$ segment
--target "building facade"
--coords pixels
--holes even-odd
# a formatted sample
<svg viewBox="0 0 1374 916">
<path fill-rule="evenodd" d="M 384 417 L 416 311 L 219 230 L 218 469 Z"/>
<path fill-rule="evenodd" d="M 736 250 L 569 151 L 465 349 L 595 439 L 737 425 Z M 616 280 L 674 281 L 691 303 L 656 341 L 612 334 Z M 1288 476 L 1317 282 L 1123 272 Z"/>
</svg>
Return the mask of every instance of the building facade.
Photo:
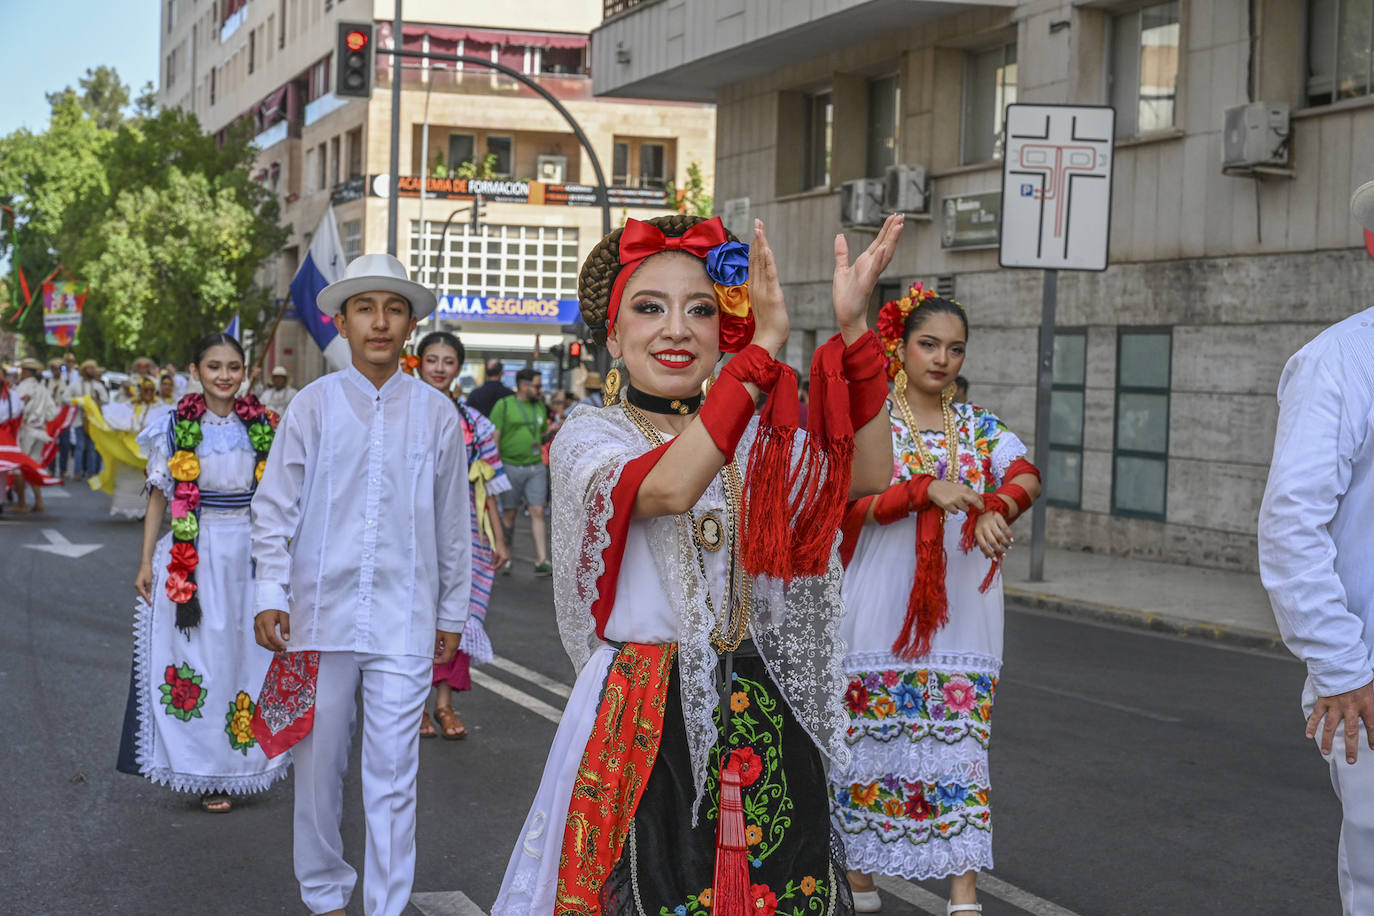
<svg viewBox="0 0 1374 916">
<path fill-rule="evenodd" d="M 885 177 L 889 166 L 920 165 L 928 180 L 925 198 L 911 215 L 881 298 L 889 298 L 915 279 L 954 294 L 967 308 L 972 322 L 967 369 L 974 401 L 998 412 L 1028 443 L 1033 439 L 1041 273 L 998 268 L 996 227 L 1000 212 L 1002 121 L 1007 103 L 1114 105 L 1117 118 L 1108 271 L 1060 274 L 1048 487 L 1051 544 L 1233 569 L 1255 569 L 1255 526 L 1277 418 L 1276 388 L 1285 359 L 1322 328 L 1368 305 L 1374 273 L 1347 204 L 1354 186 L 1374 177 L 1374 84 L 1371 78 L 1371 0 L 1168 0 L 1164 2 L 945 2 L 941 0 L 608 0 L 592 41 L 597 93 L 717 102 L 716 206 L 729 218 L 760 217 L 773 229 L 794 322 L 790 356 L 800 366 L 833 329 L 829 303 L 831 238 L 843 229 L 853 249 L 871 239 L 869 227 L 845 225 L 845 181 Z M 1240 166 L 1226 135 L 1228 110 L 1252 102 L 1282 103 L 1289 113 L 1260 128 L 1263 163 Z"/>
<path fill-rule="evenodd" d="M 468 349 L 467 373 L 480 382 L 483 357 L 506 357 L 508 372 L 529 361 L 547 371 L 551 388 L 557 377 L 548 348 L 566 337 L 563 326 L 576 320 L 576 278 L 582 259 L 603 234 L 592 159 L 555 108 L 530 88 L 489 68 L 426 58 L 395 59 L 379 51 L 394 47 L 392 2 L 379 0 L 163 0 L 160 104 L 195 112 L 206 132 L 219 133 L 249 119 L 260 152 L 256 177 L 277 192 L 293 238 L 263 278 L 282 299 L 321 219 L 332 208 L 346 257 L 387 250 L 388 194 L 399 194 L 398 255 L 416 278 L 441 294 L 440 312 L 421 329 L 440 327 L 460 333 Z M 614 223 L 668 213 L 697 173 L 708 189 L 713 182 L 715 117 L 709 102 L 595 98 L 591 91 L 589 34 L 603 12 L 595 0 L 533 0 L 516 5 L 458 0 L 408 0 L 400 46 L 407 50 L 480 57 L 513 68 L 558 98 L 587 135 L 610 187 Z M 332 92 L 339 22 L 373 22 L 377 47 L 374 91 L 370 99 L 343 98 Z M 289 306 L 271 345 L 268 364 L 284 364 L 299 383 L 325 370 L 319 350 Z M 398 73 L 401 83 L 400 176 L 390 177 L 391 84 Z M 470 224 L 474 196 L 483 195 L 481 227 Z"/>
</svg>

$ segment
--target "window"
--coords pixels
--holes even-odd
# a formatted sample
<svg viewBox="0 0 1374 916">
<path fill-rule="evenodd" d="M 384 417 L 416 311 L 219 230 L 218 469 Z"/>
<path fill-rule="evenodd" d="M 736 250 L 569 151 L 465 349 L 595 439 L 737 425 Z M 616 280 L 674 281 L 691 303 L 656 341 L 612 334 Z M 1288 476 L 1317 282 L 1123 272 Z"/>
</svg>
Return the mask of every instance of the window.
<svg viewBox="0 0 1374 916">
<path fill-rule="evenodd" d="M 341 225 L 341 246 L 347 262 L 351 262 L 362 254 L 362 219 L 344 221 Z"/>
<path fill-rule="evenodd" d="M 1180 28 L 1179 21 L 1179 2 L 1173 0 L 1114 17 L 1112 24 L 1111 101 L 1116 110 L 1116 131 L 1118 136 L 1129 137 L 1172 128 L 1175 123 Z"/>
<path fill-rule="evenodd" d="M 665 148 L 664 144 L 644 142 L 640 144 L 639 152 L 640 172 L 639 187 L 665 188 L 667 181 Z"/>
<path fill-rule="evenodd" d="M 347 141 L 348 179 L 357 178 L 363 176 L 363 150 L 362 127 L 347 132 Z"/>
<path fill-rule="evenodd" d="M 1054 343 L 1054 358 L 1050 415 L 1050 448 L 1046 486 L 1046 498 L 1054 505 L 1076 508 L 1081 506 L 1086 355 L 1086 329 L 1056 329 Z"/>
<path fill-rule="evenodd" d="M 1164 520 L 1166 513 L 1168 438 L 1171 365 L 1171 332 L 1167 329 L 1122 329 L 1118 336 L 1115 441 L 1114 445 L 1112 511 L 1116 514 Z"/>
<path fill-rule="evenodd" d="M 1371 21 L 1374 17 L 1374 2 L 1370 0 L 1310 0 L 1308 7 L 1307 100 L 1309 105 L 1322 105 L 1350 98 L 1365 96 L 1371 94 L 1371 66 L 1374 62 L 1374 34 L 1371 30 Z"/>
<path fill-rule="evenodd" d="M 451 223 L 447 237 L 447 252 L 441 257 L 440 243 L 443 238 L 443 222 L 426 220 L 425 242 L 429 250 L 427 276 L 421 280 L 446 295 L 548 298 L 576 298 L 577 278 L 580 264 L 578 231 L 575 227 L 499 225 L 488 223 L 474 235 L 466 221 Z M 411 221 L 410 229 L 411 277 L 421 277 L 421 249 L 419 221 Z"/>
<path fill-rule="evenodd" d="M 475 136 L 470 134 L 450 134 L 448 140 L 448 168 L 451 172 L 463 163 L 471 163 L 475 161 Z"/>
<path fill-rule="evenodd" d="M 880 178 L 885 176 L 887 167 L 896 164 L 898 122 L 900 107 L 900 92 L 897 74 L 868 80 L 868 126 L 866 176 Z"/>
<path fill-rule="evenodd" d="M 540 56 L 539 65 L 539 72 L 547 74 L 564 75 L 581 74 L 586 72 L 584 62 L 584 50 L 580 48 L 543 48 Z"/>
<path fill-rule="evenodd" d="M 209 97 L 210 105 L 214 105 L 216 101 L 216 82 L 217 68 L 212 66 L 210 69 L 210 76 Z"/>
<path fill-rule="evenodd" d="M 327 145 L 321 142 L 316 149 L 316 157 L 315 190 L 321 190 L 328 187 L 327 182 L 328 172 Z"/>
<path fill-rule="evenodd" d="M 251 75 L 254 71 L 255 67 L 256 47 L 256 30 L 251 30 L 249 34 L 247 64 L 247 72 Z"/>
<path fill-rule="evenodd" d="M 1011 43 L 978 53 L 970 53 L 966 58 L 963 116 L 963 163 L 970 164 L 1001 158 L 1003 143 L 1002 133 L 1006 106 L 1017 101 L 1017 52 L 1015 43 Z"/>
<path fill-rule="evenodd" d="M 329 174 L 331 187 L 338 184 L 340 180 L 341 152 L 341 140 L 339 136 L 336 136 L 330 140 L 330 161 Z"/>
<path fill-rule="evenodd" d="M 613 148 L 613 168 L 612 185 L 617 186 L 626 186 L 630 183 L 629 164 L 629 144 L 624 142 L 615 142 Z"/>
<path fill-rule="evenodd" d="M 828 90 L 807 96 L 805 109 L 804 162 L 803 190 L 828 187 L 830 183 L 830 170 L 832 147 L 834 110 L 832 93 Z"/>
<path fill-rule="evenodd" d="M 167 56 L 167 70 L 165 84 L 168 89 L 172 88 L 175 83 L 176 61 L 176 48 Z"/>
<path fill-rule="evenodd" d="M 307 192 L 315 190 L 312 183 L 317 171 L 316 161 L 317 151 L 315 148 L 309 148 L 305 154 L 305 163 L 304 172 L 307 178 Z"/>
<path fill-rule="evenodd" d="M 286 5 L 286 0 L 279 0 L 279 9 L 277 19 L 278 26 L 277 47 L 279 50 L 285 48 L 286 36 L 286 18 L 287 14 Z"/>
<path fill-rule="evenodd" d="M 177 0 L 168 0 L 167 5 L 167 33 L 170 34 L 175 30 L 177 15 Z"/>
<path fill-rule="evenodd" d="M 493 170 L 494 175 L 498 177 L 510 177 L 513 173 L 513 138 L 509 136 L 487 136 L 486 141 L 487 155 L 492 155 L 496 157 Z"/>
</svg>

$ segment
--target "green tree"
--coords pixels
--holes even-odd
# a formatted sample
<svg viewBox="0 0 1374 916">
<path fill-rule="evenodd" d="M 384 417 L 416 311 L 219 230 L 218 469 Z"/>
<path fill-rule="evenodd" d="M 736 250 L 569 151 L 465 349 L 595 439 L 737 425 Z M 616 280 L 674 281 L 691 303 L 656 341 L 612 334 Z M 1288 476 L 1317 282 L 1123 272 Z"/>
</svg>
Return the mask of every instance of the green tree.
<svg viewBox="0 0 1374 916">
<path fill-rule="evenodd" d="M 478 162 L 467 161 L 457 164 L 453 171 L 454 177 L 469 179 L 490 179 L 494 177 L 498 158 L 496 154 L 490 152 Z"/>
<path fill-rule="evenodd" d="M 115 69 L 103 65 L 93 69 L 87 69 L 86 74 L 78 80 L 79 93 L 69 87 L 59 92 L 46 94 L 49 104 L 56 106 L 60 98 L 70 92 L 77 98 L 81 106 L 102 130 L 116 130 L 124 120 L 124 109 L 129 105 L 131 97 L 129 87 L 121 81 Z M 140 104 L 144 101 L 141 95 Z"/>
<path fill-rule="evenodd" d="M 713 213 L 713 196 L 707 192 L 700 164 L 693 160 L 686 169 L 687 179 L 680 196 L 673 182 L 669 181 L 665 187 L 665 193 L 670 201 L 676 200 L 676 209 L 682 212 L 701 217 L 710 217 Z"/>
</svg>

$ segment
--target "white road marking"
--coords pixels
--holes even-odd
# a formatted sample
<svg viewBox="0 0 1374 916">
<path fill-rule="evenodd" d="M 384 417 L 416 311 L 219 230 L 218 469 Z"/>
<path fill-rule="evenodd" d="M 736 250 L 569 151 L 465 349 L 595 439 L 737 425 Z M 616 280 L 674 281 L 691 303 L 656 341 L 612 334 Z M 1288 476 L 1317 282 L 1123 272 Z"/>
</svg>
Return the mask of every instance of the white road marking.
<svg viewBox="0 0 1374 916">
<path fill-rule="evenodd" d="M 433 892 L 412 893 L 409 903 L 426 916 L 486 916 L 485 912 L 461 891 Z"/>
<path fill-rule="evenodd" d="M 978 889 L 1036 916 L 1079 916 L 1074 912 L 1001 880 L 986 872 L 981 872 L 977 881 Z"/>
<path fill-rule="evenodd" d="M 62 487 L 51 487 L 45 489 L 44 496 L 45 499 L 67 499 L 72 498 L 71 492 Z"/>
<path fill-rule="evenodd" d="M 572 690 L 570 686 L 558 681 L 503 657 L 497 656 L 492 660 L 492 665 L 532 684 L 566 699 L 570 698 Z"/>
<path fill-rule="evenodd" d="M 1110 702 L 1093 696 L 1072 691 L 1064 690 L 1018 679 L 1003 678 L 1002 681 L 1016 686 L 1077 700 L 1082 702 L 1136 715 L 1164 723 L 1174 723 L 1183 722 L 1180 718 L 1132 706 Z"/>
<path fill-rule="evenodd" d="M 101 548 L 102 544 L 73 544 L 55 529 L 42 529 L 42 533 L 48 544 L 27 544 L 21 546 L 70 558 L 78 558 Z"/>
<path fill-rule="evenodd" d="M 936 916 L 943 916 L 946 912 L 946 903 L 945 899 L 903 879 L 884 875 L 874 875 L 874 881 L 879 889 L 912 905 L 922 912 Z"/>
<path fill-rule="evenodd" d="M 486 674 L 475 666 L 471 671 L 471 677 L 474 683 L 527 709 L 556 724 L 561 721 L 562 711 L 539 699 Z"/>
</svg>

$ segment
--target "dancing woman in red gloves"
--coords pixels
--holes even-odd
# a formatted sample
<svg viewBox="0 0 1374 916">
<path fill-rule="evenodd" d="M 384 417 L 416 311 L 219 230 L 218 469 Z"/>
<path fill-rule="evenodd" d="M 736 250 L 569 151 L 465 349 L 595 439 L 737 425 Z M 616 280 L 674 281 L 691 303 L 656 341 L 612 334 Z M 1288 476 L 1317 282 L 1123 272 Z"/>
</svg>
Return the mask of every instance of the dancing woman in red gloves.
<svg viewBox="0 0 1374 916">
<path fill-rule="evenodd" d="M 860 499 L 849 510 L 841 552 L 848 566 L 842 595 L 848 612 L 840 631 L 850 651 L 845 661 L 851 766 L 831 769 L 832 816 L 844 839 L 857 911 L 872 912 L 879 908 L 872 873 L 919 879 L 953 876 L 948 912 L 976 911 L 976 872 L 992 865 L 987 753 L 994 696 L 1002 656 L 1003 598 L 999 573 L 1002 555 L 1011 545 L 1010 523 L 1026 511 L 1040 492 L 1039 472 L 1024 459 L 1024 444 L 991 411 L 952 401 L 969 334 L 964 308 L 914 284 L 907 295 L 882 307 L 877 321 L 894 387 L 890 414 L 894 459 L 891 486 L 879 496 Z"/>
<path fill-rule="evenodd" d="M 675 216 L 628 224 L 599 243 L 582 268 L 579 287 L 583 319 L 601 334 L 619 365 L 606 375 L 604 407 L 574 408 L 551 447 L 555 599 L 562 638 L 579 674 L 493 914 L 749 914 L 783 912 L 852 913 L 842 865 L 833 859 L 822 754 L 845 764 L 842 660 L 834 637 L 841 615 L 837 537 L 847 501 L 887 486 L 892 460 L 881 343 L 867 327 L 865 302 L 894 249 L 903 222 L 894 216 L 851 267 L 843 238 L 837 238 L 833 309 L 841 332 L 817 351 L 811 372 L 809 429 L 798 430 L 797 374 L 775 359 L 790 331 L 778 270 L 760 222 L 748 247 L 731 238 L 718 219 Z M 752 406 L 761 391 L 770 396 L 757 420 Z M 735 356 L 716 374 L 722 352 Z"/>
</svg>

